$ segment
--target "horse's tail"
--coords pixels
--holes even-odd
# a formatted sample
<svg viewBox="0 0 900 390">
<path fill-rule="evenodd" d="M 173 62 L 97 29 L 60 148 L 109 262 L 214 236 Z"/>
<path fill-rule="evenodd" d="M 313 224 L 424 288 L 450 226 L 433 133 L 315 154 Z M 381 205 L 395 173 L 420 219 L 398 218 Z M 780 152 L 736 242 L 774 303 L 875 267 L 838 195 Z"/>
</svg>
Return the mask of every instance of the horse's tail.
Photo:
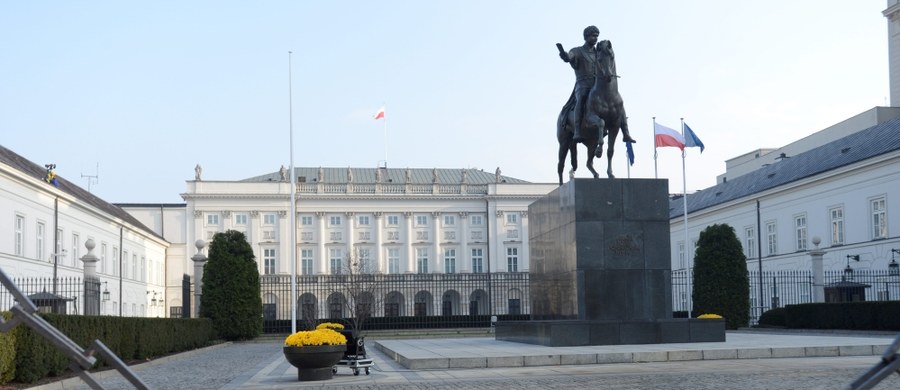
<svg viewBox="0 0 900 390">
<path fill-rule="evenodd" d="M 557 134 L 559 138 L 564 134 L 570 113 L 574 111 L 575 105 L 575 91 L 574 88 L 567 102 L 563 106 L 557 120 Z"/>
</svg>

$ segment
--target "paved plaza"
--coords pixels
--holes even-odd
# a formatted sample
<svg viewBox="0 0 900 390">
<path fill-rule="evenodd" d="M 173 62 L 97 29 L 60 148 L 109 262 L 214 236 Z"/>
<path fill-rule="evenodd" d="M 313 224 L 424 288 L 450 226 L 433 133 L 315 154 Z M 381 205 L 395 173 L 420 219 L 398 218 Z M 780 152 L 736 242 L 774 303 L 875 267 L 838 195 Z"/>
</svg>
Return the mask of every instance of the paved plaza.
<svg viewBox="0 0 900 390">
<path fill-rule="evenodd" d="M 894 339 L 893 335 L 842 335 L 774 334 L 754 332 L 729 332 L 724 343 L 707 343 L 569 347 L 549 347 L 500 341 L 484 337 L 394 340 L 367 340 L 367 352 L 375 363 L 370 375 L 354 376 L 349 368 L 340 367 L 332 380 L 316 382 L 297 382 L 297 370 L 284 361 L 279 341 L 228 343 L 159 359 L 132 367 L 137 374 L 154 389 L 300 389 L 304 388 L 339 389 L 718 389 L 840 389 L 878 362 L 884 350 Z M 117 373 L 109 371 L 98 375 L 103 385 L 111 389 L 132 389 Z M 79 379 L 72 378 L 38 387 L 42 389 L 88 389 Z M 900 375 L 891 375 L 877 389 L 900 389 Z"/>
</svg>

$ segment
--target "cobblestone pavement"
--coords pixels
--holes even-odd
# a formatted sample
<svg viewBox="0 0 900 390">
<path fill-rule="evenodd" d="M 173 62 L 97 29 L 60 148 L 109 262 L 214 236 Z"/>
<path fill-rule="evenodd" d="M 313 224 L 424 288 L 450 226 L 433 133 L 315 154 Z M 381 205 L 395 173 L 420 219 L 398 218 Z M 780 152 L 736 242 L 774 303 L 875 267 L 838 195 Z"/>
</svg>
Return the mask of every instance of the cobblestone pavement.
<svg viewBox="0 0 900 390">
<path fill-rule="evenodd" d="M 133 367 L 137 375 L 153 389 L 293 389 L 298 388 L 337 389 L 433 389 L 717 389 L 841 389 L 880 360 L 878 356 L 771 359 L 750 359 L 699 361 L 501 368 L 408 370 L 376 351 L 369 351 L 376 364 L 370 375 L 353 376 L 347 368 L 341 368 L 332 380 L 317 382 L 296 382 L 296 369 L 284 362 L 279 342 L 249 342 L 226 344 L 164 358 Z M 101 375 L 101 382 L 107 389 L 129 389 L 134 388 L 116 375 Z M 76 379 L 41 387 L 45 389 L 66 388 L 88 389 Z M 900 389 L 900 375 L 892 374 L 875 389 Z"/>
</svg>

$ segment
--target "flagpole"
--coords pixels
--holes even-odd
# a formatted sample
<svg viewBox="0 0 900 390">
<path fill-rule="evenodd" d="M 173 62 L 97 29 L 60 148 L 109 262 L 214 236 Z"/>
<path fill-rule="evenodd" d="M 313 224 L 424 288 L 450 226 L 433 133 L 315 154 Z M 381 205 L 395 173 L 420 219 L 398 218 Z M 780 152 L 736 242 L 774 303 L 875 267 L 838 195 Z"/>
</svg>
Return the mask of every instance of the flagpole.
<svg viewBox="0 0 900 390">
<path fill-rule="evenodd" d="M 656 124 L 655 117 L 656 116 L 652 117 L 653 121 L 653 129 L 654 149 L 654 153 L 653 157 L 654 161 L 654 178 L 658 180 L 658 174 L 657 155 L 656 138 L 656 134 L 655 129 L 656 131 Z"/>
<path fill-rule="evenodd" d="M 683 201 L 684 223 L 684 235 L 685 257 L 687 267 L 692 270 L 692 263 L 689 258 L 688 253 L 689 248 L 688 221 L 687 196 L 686 187 L 686 171 L 685 154 L 686 156 L 685 148 L 682 148 L 682 166 L 683 188 Z M 684 122 L 683 118 L 680 118 L 681 124 L 682 137 L 684 137 Z M 688 313 L 691 314 L 692 300 L 689 300 L 688 309 Z"/>
<path fill-rule="evenodd" d="M 292 85 L 291 58 L 292 52 L 289 50 L 289 120 L 290 142 L 290 172 L 291 176 L 290 203 L 290 246 L 289 253 L 291 276 L 291 334 L 296 333 L 297 303 L 296 264 L 296 177 L 294 164 L 292 114 Z"/>
<path fill-rule="evenodd" d="M 385 110 L 385 114 L 384 121 L 383 125 L 384 135 L 384 167 L 387 168 L 388 143 L 387 136 L 387 124 L 386 109 L 386 105 L 382 105 Z"/>
</svg>

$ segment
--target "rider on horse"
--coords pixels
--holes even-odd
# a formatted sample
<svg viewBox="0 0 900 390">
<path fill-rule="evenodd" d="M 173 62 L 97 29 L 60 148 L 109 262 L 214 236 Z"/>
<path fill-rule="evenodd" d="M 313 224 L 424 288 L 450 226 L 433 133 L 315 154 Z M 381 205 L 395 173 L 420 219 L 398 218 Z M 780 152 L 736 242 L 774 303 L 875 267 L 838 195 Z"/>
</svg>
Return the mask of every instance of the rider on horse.
<svg viewBox="0 0 900 390">
<path fill-rule="evenodd" d="M 595 26 L 589 26 L 584 29 L 583 33 L 585 44 L 572 49 L 567 53 L 560 48 L 560 56 L 563 61 L 569 63 L 575 71 L 576 83 L 572 94 L 574 98 L 574 121 L 573 142 L 584 142 L 583 129 L 583 117 L 591 89 L 595 83 L 599 67 L 596 46 L 599 35 L 599 29 Z M 623 142 L 635 142 L 626 130 L 623 134 Z M 602 132 L 603 128 L 597 130 Z"/>
</svg>

